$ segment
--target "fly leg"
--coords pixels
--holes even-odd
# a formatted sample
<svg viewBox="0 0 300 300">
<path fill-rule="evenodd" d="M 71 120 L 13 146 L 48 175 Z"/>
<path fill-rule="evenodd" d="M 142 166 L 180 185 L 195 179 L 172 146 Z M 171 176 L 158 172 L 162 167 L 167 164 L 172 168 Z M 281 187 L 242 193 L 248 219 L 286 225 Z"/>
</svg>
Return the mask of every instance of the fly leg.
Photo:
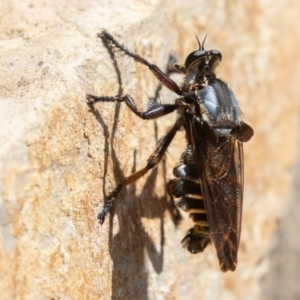
<svg viewBox="0 0 300 300">
<path fill-rule="evenodd" d="M 176 64 L 177 60 L 175 56 L 171 55 L 170 55 L 167 68 L 167 73 L 165 74 L 170 75 L 171 73 L 175 73 L 186 74 L 186 70 L 184 65 L 182 65 Z"/>
<path fill-rule="evenodd" d="M 97 102 L 125 102 L 128 107 L 129 107 L 134 114 L 143 119 L 152 119 L 160 117 L 170 113 L 176 110 L 180 105 L 178 104 L 161 104 L 155 101 L 150 102 L 151 106 L 149 109 L 144 112 L 140 111 L 136 106 L 131 96 L 127 95 L 120 95 L 111 97 L 107 96 L 96 96 L 88 94 L 86 95 L 88 102 L 88 104 L 91 105 L 95 104 Z"/>
<path fill-rule="evenodd" d="M 174 81 L 166 74 L 159 68 L 156 65 L 149 62 L 138 54 L 130 51 L 126 47 L 121 44 L 111 35 L 106 31 L 104 30 L 97 36 L 100 38 L 105 42 L 109 42 L 122 51 L 127 55 L 131 57 L 137 62 L 141 63 L 149 67 L 149 68 L 156 78 L 164 85 L 172 91 L 179 95 L 182 95 L 181 89 L 179 87 L 175 81 Z"/>
<path fill-rule="evenodd" d="M 147 161 L 147 163 L 145 167 L 138 171 L 123 179 L 121 182 L 104 201 L 104 205 L 103 210 L 99 213 L 97 218 L 102 225 L 104 221 L 106 216 L 113 203 L 113 202 L 120 192 L 122 188 L 136 181 L 157 165 L 161 161 L 176 133 L 182 127 L 182 123 L 180 119 L 179 119 L 163 139 L 159 142 L 154 151 L 150 156 Z"/>
</svg>

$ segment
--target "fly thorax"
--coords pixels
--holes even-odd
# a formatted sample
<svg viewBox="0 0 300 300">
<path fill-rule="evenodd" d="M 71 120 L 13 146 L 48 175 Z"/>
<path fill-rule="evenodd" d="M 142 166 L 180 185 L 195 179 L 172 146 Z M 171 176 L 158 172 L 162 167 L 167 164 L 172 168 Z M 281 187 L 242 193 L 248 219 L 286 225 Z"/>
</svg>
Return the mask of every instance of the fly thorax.
<svg viewBox="0 0 300 300">
<path fill-rule="evenodd" d="M 227 84 L 222 81 L 218 79 L 214 79 L 209 81 L 207 85 L 202 89 L 196 91 L 197 100 L 199 102 L 203 120 L 207 122 L 214 130 L 218 136 L 225 136 L 229 134 L 231 130 L 239 124 L 240 120 L 240 110 L 236 99 L 233 93 L 230 89 Z"/>
</svg>

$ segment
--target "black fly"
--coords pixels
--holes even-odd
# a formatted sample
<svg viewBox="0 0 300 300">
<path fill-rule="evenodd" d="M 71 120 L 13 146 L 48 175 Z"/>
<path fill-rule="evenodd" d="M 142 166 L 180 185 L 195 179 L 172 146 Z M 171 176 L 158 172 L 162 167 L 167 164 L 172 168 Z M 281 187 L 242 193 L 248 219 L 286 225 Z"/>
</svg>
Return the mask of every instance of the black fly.
<svg viewBox="0 0 300 300">
<path fill-rule="evenodd" d="M 88 105 L 93 105 L 97 102 L 125 102 L 129 109 L 139 117 L 143 119 L 154 119 L 168 114 L 178 110 L 178 119 L 170 130 L 160 142 L 149 158 L 145 167 L 124 179 L 104 201 L 104 208 L 98 216 L 99 221 L 102 225 L 106 215 L 122 188 L 136 181 L 160 162 L 177 132 L 182 129 L 186 131 L 187 147 L 181 157 L 179 165 L 174 168 L 174 174 L 176 178 L 170 181 L 169 186 L 170 193 L 175 197 L 180 198 L 177 205 L 189 214 L 195 224 L 188 232 L 182 241 L 183 245 L 192 253 L 202 252 L 208 244 L 212 241 L 216 249 L 222 271 L 235 270 L 237 263 L 237 254 L 240 240 L 243 196 L 243 142 L 247 142 L 253 135 L 253 131 L 251 127 L 242 121 L 242 114 L 235 96 L 227 84 L 216 77 L 215 70 L 222 58 L 220 51 L 214 50 L 204 51 L 204 40 L 201 44 L 197 38 L 199 49 L 189 54 L 186 59 L 184 65 L 175 65 L 176 70 L 185 74 L 185 80 L 180 87 L 155 65 L 150 63 L 139 55 L 130 51 L 118 42 L 114 37 L 104 30 L 98 36 L 106 43 L 119 49 L 139 63 L 146 65 L 161 83 L 179 96 L 172 104 L 153 103 L 145 112 L 139 111 L 130 95 L 104 96 L 87 95 Z"/>
</svg>

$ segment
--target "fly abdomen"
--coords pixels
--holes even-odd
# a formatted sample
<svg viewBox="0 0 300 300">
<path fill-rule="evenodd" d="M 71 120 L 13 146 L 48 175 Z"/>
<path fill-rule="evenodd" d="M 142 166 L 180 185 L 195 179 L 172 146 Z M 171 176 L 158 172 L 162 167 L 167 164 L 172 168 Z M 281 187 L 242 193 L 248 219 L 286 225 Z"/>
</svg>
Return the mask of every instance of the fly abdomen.
<svg viewBox="0 0 300 300">
<path fill-rule="evenodd" d="M 193 166 L 196 168 L 195 163 L 194 155 L 193 154 L 193 150 L 191 146 L 192 145 L 188 145 L 184 152 L 183 152 L 181 156 L 180 161 Z M 176 168 L 175 166 L 174 170 L 174 172 Z"/>
<path fill-rule="evenodd" d="M 190 213 L 190 216 L 196 225 L 189 230 L 187 234 L 182 241 L 183 247 L 185 247 L 192 253 L 202 252 L 210 241 L 210 233 L 203 198 L 200 185 L 198 173 L 191 147 L 189 145 L 181 156 L 181 163 L 173 169 L 173 173 L 176 178 L 169 181 L 169 192 L 176 198 L 180 198 L 176 205 L 185 211 Z"/>
<path fill-rule="evenodd" d="M 184 210 L 186 212 L 194 213 L 194 212 L 198 211 L 198 213 L 201 209 L 201 212 L 205 212 L 204 202 L 203 201 L 199 201 L 199 199 L 195 198 L 183 197 L 177 202 L 177 206 Z"/>
<path fill-rule="evenodd" d="M 202 198 L 200 190 L 200 185 L 191 181 L 189 181 L 185 179 L 174 179 L 169 181 L 169 190 L 172 195 L 177 198 L 182 197 L 188 195 L 195 195 L 195 199 L 197 196 Z"/>
<path fill-rule="evenodd" d="M 194 222 L 195 224 L 205 227 L 209 228 L 208 226 L 207 217 L 205 211 L 203 214 L 203 212 L 201 213 L 197 212 L 195 213 L 191 213 L 190 216 Z"/>
<path fill-rule="evenodd" d="M 199 183 L 198 174 L 196 166 L 192 164 L 188 163 L 183 163 L 173 169 L 173 173 L 175 177 L 180 178 L 198 183 Z"/>
<path fill-rule="evenodd" d="M 195 254 L 203 251 L 210 242 L 211 242 L 209 230 L 201 226 L 197 225 L 196 225 L 188 231 L 187 234 L 181 242 L 184 248 L 187 248 L 189 252 Z"/>
</svg>

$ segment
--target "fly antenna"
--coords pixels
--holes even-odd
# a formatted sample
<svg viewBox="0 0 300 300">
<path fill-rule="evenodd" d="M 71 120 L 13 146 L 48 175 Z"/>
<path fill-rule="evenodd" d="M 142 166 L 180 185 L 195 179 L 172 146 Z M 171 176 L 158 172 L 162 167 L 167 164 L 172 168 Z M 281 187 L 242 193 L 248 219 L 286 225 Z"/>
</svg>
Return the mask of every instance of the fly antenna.
<svg viewBox="0 0 300 300">
<path fill-rule="evenodd" d="M 204 50 L 204 45 L 206 38 L 209 33 L 209 31 L 205 36 L 202 43 L 201 48 L 199 48 L 200 50 Z M 199 42 L 199 41 L 198 40 L 198 42 Z"/>
<path fill-rule="evenodd" d="M 200 50 L 204 50 L 204 45 L 207 35 L 208 37 L 209 31 L 205 36 L 203 40 L 202 45 Z"/>
<path fill-rule="evenodd" d="M 201 49 L 201 44 L 196 34 L 194 33 L 198 43 L 199 49 L 200 51 Z"/>
</svg>

